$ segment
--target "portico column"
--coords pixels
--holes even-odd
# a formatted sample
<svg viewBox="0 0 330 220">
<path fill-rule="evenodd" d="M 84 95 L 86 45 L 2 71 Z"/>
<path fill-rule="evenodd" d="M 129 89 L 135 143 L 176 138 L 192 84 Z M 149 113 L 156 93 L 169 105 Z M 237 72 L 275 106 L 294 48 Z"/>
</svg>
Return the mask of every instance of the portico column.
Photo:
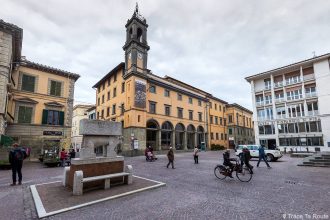
<svg viewBox="0 0 330 220">
<path fill-rule="evenodd" d="M 161 130 L 156 131 L 158 132 L 158 146 L 158 150 L 162 150 L 161 145 Z M 157 139 L 157 137 L 155 138 Z M 156 141 L 157 141 L 157 140 L 156 140 Z"/>
<path fill-rule="evenodd" d="M 187 139 L 188 135 L 187 137 L 187 133 L 185 130 L 184 135 L 184 145 L 183 149 L 186 150 L 188 149 L 187 144 L 188 143 Z"/>
<path fill-rule="evenodd" d="M 175 148 L 175 134 L 176 134 L 175 130 L 172 130 L 171 144 L 171 147 Z"/>
</svg>

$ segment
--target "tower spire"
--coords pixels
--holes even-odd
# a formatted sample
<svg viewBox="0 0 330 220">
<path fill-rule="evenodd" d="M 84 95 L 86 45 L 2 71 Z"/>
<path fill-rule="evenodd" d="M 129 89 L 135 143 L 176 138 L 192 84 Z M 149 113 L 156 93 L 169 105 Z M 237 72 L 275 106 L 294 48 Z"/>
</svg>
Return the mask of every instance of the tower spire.
<svg viewBox="0 0 330 220">
<path fill-rule="evenodd" d="M 138 2 L 136 2 L 136 7 L 135 11 L 138 15 L 139 12 L 138 11 L 139 8 L 138 7 Z"/>
</svg>

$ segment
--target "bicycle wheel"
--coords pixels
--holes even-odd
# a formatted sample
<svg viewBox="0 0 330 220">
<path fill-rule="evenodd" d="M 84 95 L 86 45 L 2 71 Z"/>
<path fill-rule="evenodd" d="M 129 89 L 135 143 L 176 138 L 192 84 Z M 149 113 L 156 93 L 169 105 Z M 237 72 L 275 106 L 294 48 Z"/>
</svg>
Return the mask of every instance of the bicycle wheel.
<svg viewBox="0 0 330 220">
<path fill-rule="evenodd" d="M 217 178 L 222 180 L 226 178 L 227 177 L 226 174 L 226 168 L 221 165 L 219 165 L 214 168 L 214 173 Z"/>
<path fill-rule="evenodd" d="M 238 179 L 242 182 L 249 182 L 252 178 L 252 174 L 249 168 L 247 167 L 245 167 L 241 169 L 241 171 L 242 172 L 236 171 L 236 175 Z"/>
</svg>

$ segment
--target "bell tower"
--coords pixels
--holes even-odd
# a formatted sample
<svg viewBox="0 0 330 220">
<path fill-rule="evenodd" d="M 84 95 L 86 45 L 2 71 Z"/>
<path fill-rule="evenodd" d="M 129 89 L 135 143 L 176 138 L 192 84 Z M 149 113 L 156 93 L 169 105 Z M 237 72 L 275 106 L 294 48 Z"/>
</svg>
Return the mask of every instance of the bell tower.
<svg viewBox="0 0 330 220">
<path fill-rule="evenodd" d="M 138 75 L 142 75 L 146 74 L 147 64 L 147 57 L 149 48 L 147 41 L 147 31 L 148 25 L 145 18 L 139 13 L 138 5 L 136 2 L 136 7 L 131 19 L 128 20 L 126 26 L 125 24 L 126 30 L 126 41 L 124 46 L 122 47 L 125 52 L 125 69 L 124 78 L 126 78 L 130 75 L 134 74 Z"/>
</svg>

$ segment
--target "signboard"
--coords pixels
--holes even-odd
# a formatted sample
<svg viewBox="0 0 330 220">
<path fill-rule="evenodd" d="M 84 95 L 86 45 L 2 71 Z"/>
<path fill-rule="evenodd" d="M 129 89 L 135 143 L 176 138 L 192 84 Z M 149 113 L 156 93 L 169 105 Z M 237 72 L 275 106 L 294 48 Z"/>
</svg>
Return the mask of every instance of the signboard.
<svg viewBox="0 0 330 220">
<path fill-rule="evenodd" d="M 228 138 L 230 141 L 234 141 L 234 137 L 230 137 Z"/>
<path fill-rule="evenodd" d="M 62 136 L 63 134 L 63 132 L 61 131 L 43 131 L 43 135 L 56 136 Z"/>
<path fill-rule="evenodd" d="M 146 82 L 141 80 L 135 80 L 135 95 L 134 106 L 140 108 L 146 108 Z"/>
<path fill-rule="evenodd" d="M 134 149 L 138 149 L 139 147 L 139 142 L 136 138 L 133 143 L 133 147 Z"/>
</svg>

